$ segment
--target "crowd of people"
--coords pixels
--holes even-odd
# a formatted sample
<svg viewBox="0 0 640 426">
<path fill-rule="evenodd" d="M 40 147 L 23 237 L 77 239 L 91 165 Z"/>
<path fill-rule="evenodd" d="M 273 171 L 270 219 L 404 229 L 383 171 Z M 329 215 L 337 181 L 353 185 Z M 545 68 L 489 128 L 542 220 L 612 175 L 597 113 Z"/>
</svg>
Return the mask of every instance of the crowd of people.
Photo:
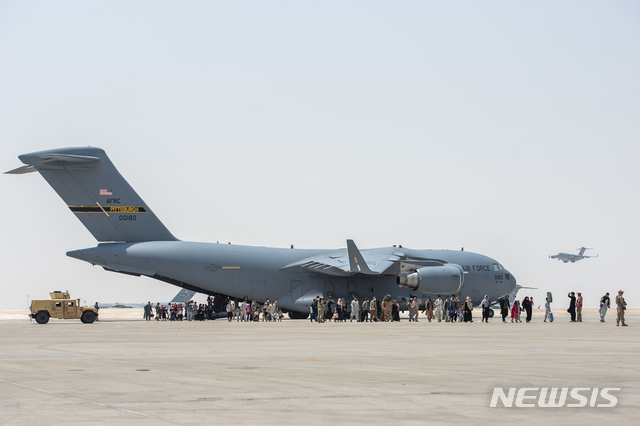
<svg viewBox="0 0 640 426">
<path fill-rule="evenodd" d="M 428 321 L 449 322 L 473 322 L 473 314 L 474 304 L 469 296 L 462 302 L 456 294 L 443 298 L 440 294 L 434 301 L 429 295 L 422 309 L 416 296 L 401 304 L 388 294 L 380 300 L 375 297 L 363 299 L 362 304 L 355 295 L 349 304 L 344 298 L 338 298 L 336 302 L 332 298 L 316 297 L 308 307 L 310 322 L 323 323 L 327 321 L 342 322 L 385 322 L 400 321 L 400 312 L 408 310 L 410 322 L 417 322 L 421 313 L 425 315 Z M 240 322 L 257 321 L 267 322 L 282 321 L 284 315 L 277 302 L 267 299 L 262 305 L 255 300 L 251 302 L 247 300 L 237 302 L 228 298 L 218 299 L 209 296 L 206 303 L 198 303 L 190 301 L 184 305 L 180 303 L 173 303 L 166 305 L 156 303 L 155 308 L 149 301 L 144 310 L 144 319 L 149 320 L 155 317 L 156 321 L 187 321 L 211 319 L 226 315 L 227 320 Z M 512 323 L 521 323 L 523 318 L 527 323 L 532 321 L 534 302 L 533 297 L 528 296 L 510 303 L 509 295 L 498 298 L 502 322 L 506 323 L 509 316 Z M 570 300 L 568 311 L 572 322 L 582 322 L 582 310 L 584 301 L 581 293 L 570 292 L 568 296 Z M 617 325 L 627 326 L 624 316 L 626 304 L 621 289 L 615 299 L 617 307 Z M 488 322 L 493 313 L 488 295 L 485 296 L 479 306 L 483 322 Z M 612 306 L 608 292 L 600 300 L 600 321 L 604 323 L 607 311 Z M 551 301 L 547 298 L 544 305 L 545 311 L 544 322 L 555 320 L 551 311 Z"/>
<path fill-rule="evenodd" d="M 234 319 L 238 322 L 253 321 L 261 321 L 265 322 L 282 321 L 284 315 L 282 311 L 278 306 L 277 301 L 271 302 L 268 298 L 265 303 L 261 305 L 256 301 L 249 302 L 245 299 L 237 304 L 232 300 L 227 300 L 225 308 L 227 314 L 227 318 L 229 322 L 233 321 Z"/>
<path fill-rule="evenodd" d="M 148 321 L 153 318 L 157 321 L 183 321 L 181 320 L 193 321 L 209 319 L 214 319 L 219 311 L 215 306 L 215 300 L 212 296 L 208 296 L 206 303 L 198 303 L 192 300 L 185 304 L 179 303 L 170 303 L 165 305 L 158 302 L 154 305 L 149 301 L 144 307 L 144 319 Z"/>
<path fill-rule="evenodd" d="M 473 313 L 474 305 L 470 297 L 466 297 L 463 303 L 457 295 L 448 296 L 444 298 L 440 295 L 434 300 L 429 296 L 421 310 L 420 303 L 416 297 L 410 299 L 402 304 L 388 295 L 381 300 L 374 297 L 366 298 L 361 304 L 356 296 L 348 306 L 344 298 L 339 298 L 336 303 L 330 298 L 316 297 L 309 307 L 309 318 L 311 322 L 321 323 L 327 321 L 344 322 L 348 321 L 365 322 L 383 322 L 400 321 L 400 312 L 408 310 L 409 322 L 418 322 L 421 313 L 426 316 L 427 321 L 450 322 L 473 322 Z M 507 316 L 504 312 L 511 312 L 513 322 L 520 322 L 520 314 L 524 311 L 530 322 L 533 306 L 533 299 L 528 297 L 524 299 L 522 307 L 517 299 L 512 306 L 509 302 L 507 295 L 499 301 L 503 310 L 503 322 Z M 487 322 L 491 315 L 491 304 L 487 295 L 480 304 L 483 322 Z"/>
</svg>

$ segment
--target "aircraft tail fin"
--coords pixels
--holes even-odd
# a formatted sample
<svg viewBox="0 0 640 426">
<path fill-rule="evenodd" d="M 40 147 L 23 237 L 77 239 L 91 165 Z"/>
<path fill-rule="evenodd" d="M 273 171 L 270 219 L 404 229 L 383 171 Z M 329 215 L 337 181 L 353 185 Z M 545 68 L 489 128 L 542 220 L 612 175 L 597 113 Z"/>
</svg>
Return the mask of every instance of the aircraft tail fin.
<svg viewBox="0 0 640 426">
<path fill-rule="evenodd" d="M 26 165 L 5 173 L 12 174 L 22 174 L 38 171 L 64 201 L 76 216 L 99 242 L 121 242 L 168 241 L 176 239 L 149 208 L 117 170 L 103 150 L 94 147 L 55 149 L 20 155 L 19 159 Z"/>
<path fill-rule="evenodd" d="M 184 288 L 181 288 L 177 295 L 168 303 L 174 304 L 172 303 L 180 303 L 185 304 L 191 300 L 192 298 L 196 293 L 196 291 L 189 290 Z"/>
<path fill-rule="evenodd" d="M 360 273 L 368 275 L 375 275 L 379 272 L 372 272 L 353 240 L 349 239 L 347 241 L 347 247 L 350 264 L 350 269 L 351 273 Z"/>
</svg>

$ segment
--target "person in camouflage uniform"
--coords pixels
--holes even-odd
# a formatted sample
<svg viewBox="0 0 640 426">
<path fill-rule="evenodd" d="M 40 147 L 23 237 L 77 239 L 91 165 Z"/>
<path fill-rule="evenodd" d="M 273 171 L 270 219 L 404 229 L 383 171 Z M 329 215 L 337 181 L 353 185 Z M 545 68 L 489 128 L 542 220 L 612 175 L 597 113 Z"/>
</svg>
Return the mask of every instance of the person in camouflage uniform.
<svg viewBox="0 0 640 426">
<path fill-rule="evenodd" d="M 617 318 L 616 322 L 618 327 L 622 322 L 622 326 L 627 326 L 626 322 L 625 324 L 624 312 L 626 309 L 626 303 L 622 295 L 625 293 L 621 290 L 619 290 L 618 295 L 616 298 L 617 310 Z"/>
</svg>

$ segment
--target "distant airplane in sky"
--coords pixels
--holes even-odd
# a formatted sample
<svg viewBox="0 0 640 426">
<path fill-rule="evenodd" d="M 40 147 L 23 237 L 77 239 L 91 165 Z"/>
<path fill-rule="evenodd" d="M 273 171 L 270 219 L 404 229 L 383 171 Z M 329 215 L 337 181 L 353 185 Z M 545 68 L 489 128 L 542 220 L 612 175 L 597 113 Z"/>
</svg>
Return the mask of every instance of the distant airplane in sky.
<svg viewBox="0 0 640 426">
<path fill-rule="evenodd" d="M 587 258 L 591 258 L 598 257 L 598 255 L 594 256 L 587 256 L 583 253 L 590 248 L 582 247 L 576 250 L 579 250 L 579 254 L 559 253 L 555 255 L 548 256 L 552 259 L 557 259 L 565 263 L 569 262 L 574 263 L 577 261 Z"/>
<path fill-rule="evenodd" d="M 444 250 L 418 250 L 392 246 L 360 251 L 352 240 L 346 240 L 347 248 L 325 250 L 263 247 L 181 241 L 174 237 L 120 174 L 102 149 L 90 147 L 47 150 L 18 156 L 26 165 L 6 173 L 17 174 L 39 172 L 62 198 L 70 209 L 98 241 L 98 246 L 67 252 L 68 256 L 99 266 L 109 271 L 138 276 L 146 276 L 193 291 L 211 295 L 219 294 L 233 298 L 259 301 L 277 300 L 280 307 L 293 318 L 306 318 L 309 314 L 309 307 L 317 296 L 330 299 L 358 297 L 360 301 L 374 297 L 381 299 L 387 295 L 401 302 L 417 296 L 423 306 L 428 296 L 435 300 L 439 294 L 445 296 L 455 294 L 463 300 L 468 295 L 477 305 L 487 294 L 492 301 L 516 289 L 516 278 L 497 261 L 484 255 L 464 251 Z"/>
</svg>

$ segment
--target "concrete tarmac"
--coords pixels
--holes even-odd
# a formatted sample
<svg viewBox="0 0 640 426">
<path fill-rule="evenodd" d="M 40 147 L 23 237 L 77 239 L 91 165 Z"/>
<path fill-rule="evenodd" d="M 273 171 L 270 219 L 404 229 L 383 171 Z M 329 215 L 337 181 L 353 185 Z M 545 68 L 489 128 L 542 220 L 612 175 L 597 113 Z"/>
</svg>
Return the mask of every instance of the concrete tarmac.
<svg viewBox="0 0 640 426">
<path fill-rule="evenodd" d="M 400 323 L 311 323 L 307 320 L 285 320 L 280 323 L 229 323 L 225 319 L 205 322 L 144 322 L 141 309 L 101 309 L 101 321 L 86 326 L 78 320 L 52 320 L 45 326 L 26 319 L 27 310 L 0 310 L 0 425 L 30 425 L 125 424 L 129 425 L 278 424 L 491 424 L 590 424 L 610 422 L 635 423 L 640 412 L 640 317 L 637 311 L 627 312 L 628 327 L 615 326 L 615 309 L 609 311 L 606 323 L 601 323 L 595 310 L 586 310 L 583 323 L 569 323 L 564 311 L 557 314 L 555 323 L 543 323 L 543 312 L 537 310 L 531 323 L 503 324 L 498 317 L 485 324 L 476 317 L 473 323 L 428 322 L 422 315 L 418 323 L 408 323 L 405 316 Z M 615 407 L 547 408 L 489 407 L 495 387 L 507 388 L 621 388 L 610 393 L 618 399 Z M 590 399 L 591 390 L 581 392 Z M 601 397 L 595 403 L 608 403 Z M 568 403 L 580 402 L 568 397 Z"/>
</svg>

